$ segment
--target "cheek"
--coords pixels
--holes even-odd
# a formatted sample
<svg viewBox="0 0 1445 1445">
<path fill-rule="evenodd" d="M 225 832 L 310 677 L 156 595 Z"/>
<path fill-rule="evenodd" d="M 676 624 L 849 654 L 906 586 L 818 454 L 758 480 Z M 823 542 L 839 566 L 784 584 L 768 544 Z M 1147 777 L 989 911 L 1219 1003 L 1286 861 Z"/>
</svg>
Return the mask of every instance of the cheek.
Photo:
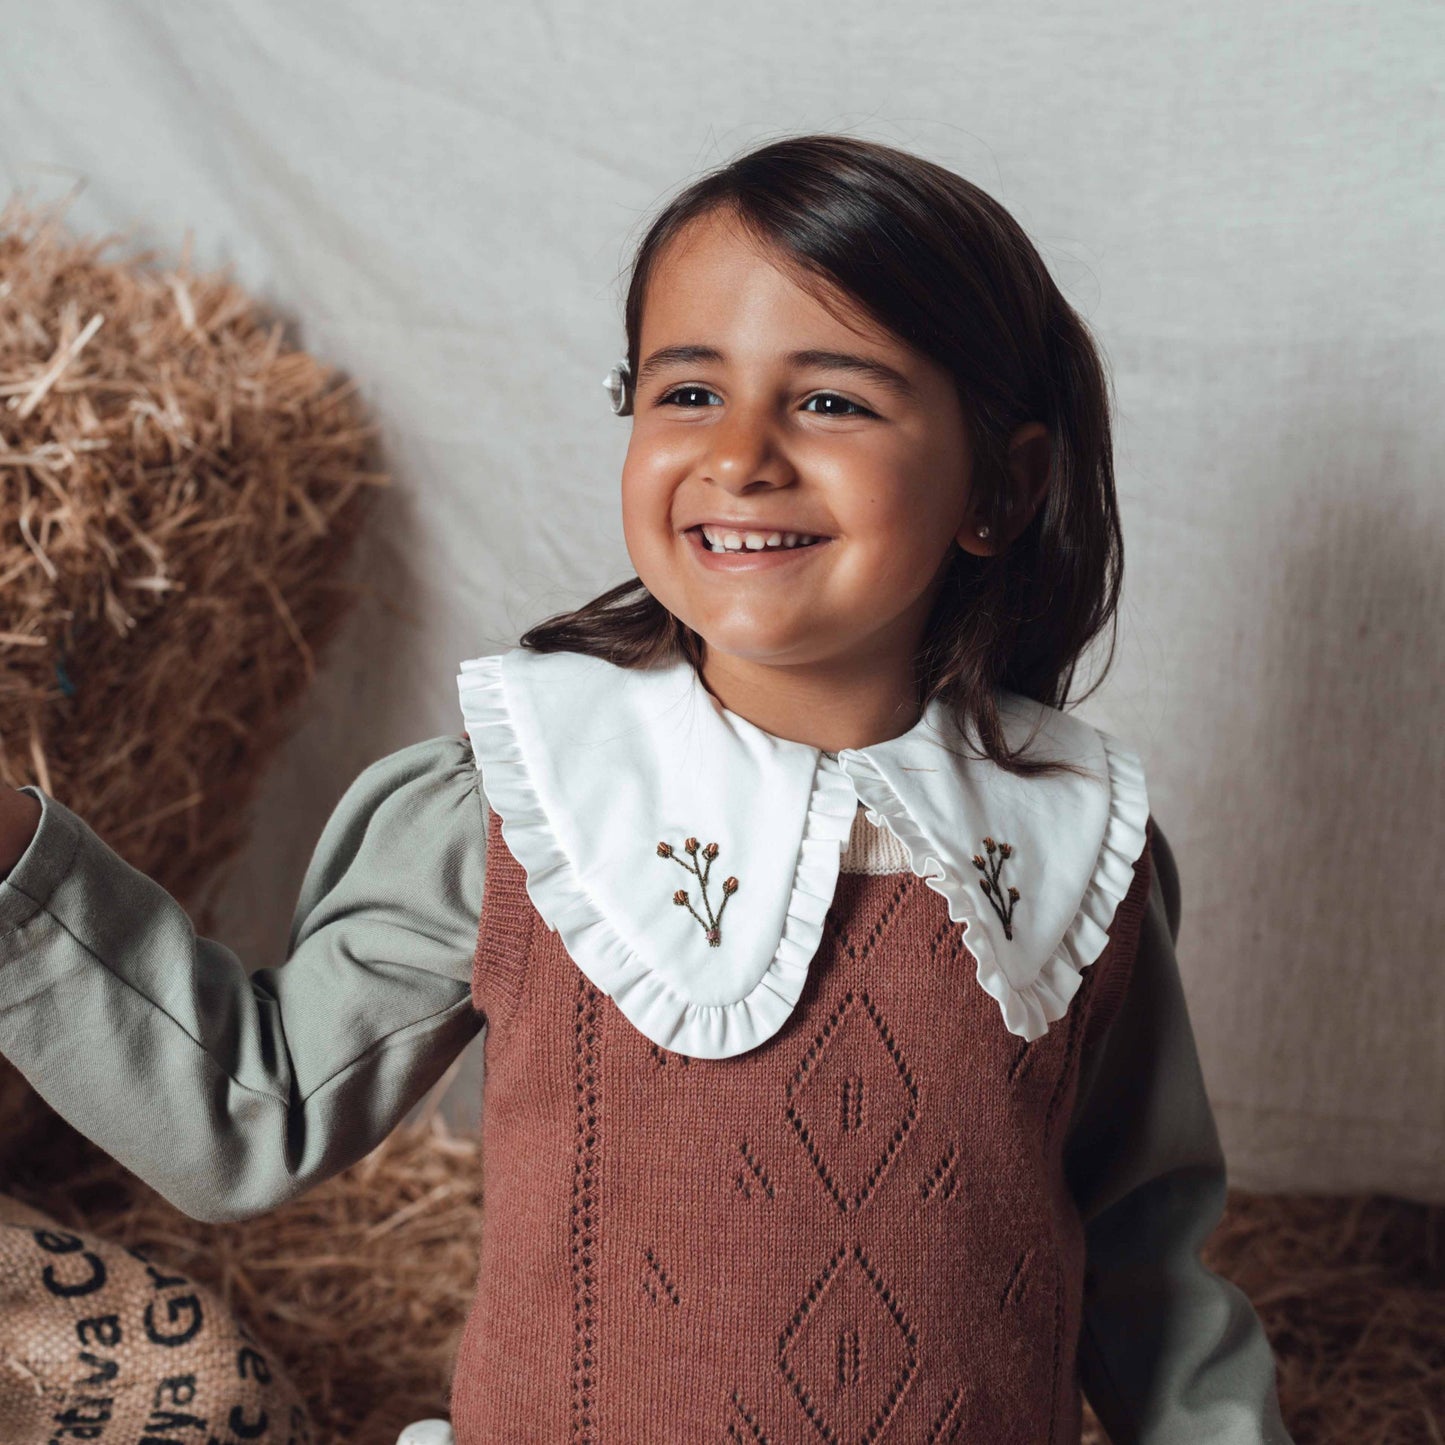
<svg viewBox="0 0 1445 1445">
<path fill-rule="evenodd" d="M 912 598 L 927 579 L 928 567 L 924 557 L 906 547 L 881 541 L 863 546 L 853 543 L 839 559 L 834 577 L 842 592 L 864 609 L 876 609 L 900 598 Z"/>
<path fill-rule="evenodd" d="M 621 507 L 624 533 L 632 544 L 657 525 L 659 510 L 658 490 L 642 469 L 630 463 L 624 465 L 621 483 Z"/>
<path fill-rule="evenodd" d="M 630 461 L 624 465 L 621 487 L 622 526 L 624 545 L 634 569 L 647 587 L 656 594 L 667 589 L 668 552 L 671 542 L 687 540 L 673 537 L 672 520 L 672 489 L 653 472 Z"/>
<path fill-rule="evenodd" d="M 667 518 L 679 472 L 676 461 L 654 448 L 646 448 L 633 445 L 624 459 L 622 474 L 622 502 L 625 513 L 631 511 L 644 523 L 649 516 Z"/>
<path fill-rule="evenodd" d="M 914 597 L 927 586 L 954 539 L 949 516 L 940 510 L 938 497 L 921 488 L 916 493 L 896 492 L 875 496 L 867 507 L 855 510 L 846 529 L 852 533 L 838 559 L 839 576 L 860 597 L 873 596 L 881 602 L 885 597 Z"/>
<path fill-rule="evenodd" d="M 868 542 L 885 542 L 893 549 L 913 550 L 936 530 L 941 519 L 939 490 L 929 477 L 908 473 L 885 473 L 880 470 L 851 489 L 845 524 L 858 538 Z"/>
</svg>

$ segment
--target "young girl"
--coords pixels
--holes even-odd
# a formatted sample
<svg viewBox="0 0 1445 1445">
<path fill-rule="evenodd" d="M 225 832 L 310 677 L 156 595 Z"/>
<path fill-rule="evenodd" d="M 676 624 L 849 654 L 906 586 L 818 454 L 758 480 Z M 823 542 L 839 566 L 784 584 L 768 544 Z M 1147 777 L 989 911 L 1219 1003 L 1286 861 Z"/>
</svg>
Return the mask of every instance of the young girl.
<svg viewBox="0 0 1445 1445">
<path fill-rule="evenodd" d="M 615 410 L 633 418 L 621 489 L 625 540 L 638 577 L 524 635 L 521 648 L 461 664 L 463 732 L 408 746 L 363 771 L 326 825 L 302 887 L 285 964 L 253 974 L 59 802 L 32 786 L 4 797 L 0 830 L 0 1046 L 58 1111 L 192 1216 L 219 1221 L 263 1212 L 352 1163 L 380 1142 L 485 1024 L 483 1234 L 475 1297 L 456 1361 L 451 1416 L 458 1442 L 1078 1442 L 1081 1386 L 1115 1442 L 1284 1442 L 1270 1347 L 1247 1298 L 1198 1259 L 1225 1203 L 1225 1170 L 1175 962 L 1179 883 L 1133 750 L 1062 710 L 1080 654 L 1113 621 L 1122 567 L 1105 376 L 1093 343 L 1014 220 L 977 187 L 920 158 L 852 138 L 810 135 L 769 144 L 699 180 L 662 211 L 639 247 L 626 304 L 627 358 L 608 377 Z"/>
</svg>

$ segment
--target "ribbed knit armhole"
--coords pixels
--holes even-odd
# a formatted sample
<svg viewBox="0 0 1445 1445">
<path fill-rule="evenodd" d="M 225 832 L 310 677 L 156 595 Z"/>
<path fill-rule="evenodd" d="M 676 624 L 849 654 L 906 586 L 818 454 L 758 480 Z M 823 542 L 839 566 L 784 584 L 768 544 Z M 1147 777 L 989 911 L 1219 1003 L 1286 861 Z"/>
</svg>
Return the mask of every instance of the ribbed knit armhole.
<svg viewBox="0 0 1445 1445">
<path fill-rule="evenodd" d="M 488 1028 L 504 1026 L 519 1002 L 524 985 L 527 959 L 533 948 L 533 932 L 540 922 L 525 888 L 525 873 L 510 857 L 501 833 L 501 815 L 487 806 L 486 874 L 478 936 L 473 958 L 472 994 L 474 1007 L 486 1016 Z"/>
</svg>

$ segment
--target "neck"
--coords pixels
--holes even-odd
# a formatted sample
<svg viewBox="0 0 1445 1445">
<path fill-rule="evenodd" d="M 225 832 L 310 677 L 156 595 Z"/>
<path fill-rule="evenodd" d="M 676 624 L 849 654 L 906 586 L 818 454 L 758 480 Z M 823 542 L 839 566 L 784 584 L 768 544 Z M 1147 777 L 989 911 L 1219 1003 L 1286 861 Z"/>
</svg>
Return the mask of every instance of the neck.
<svg viewBox="0 0 1445 1445">
<path fill-rule="evenodd" d="M 830 752 L 873 745 L 899 736 L 915 726 L 920 717 L 909 660 L 855 659 L 780 666 L 753 662 L 706 648 L 702 670 L 704 686 L 723 707 L 773 735 Z"/>
</svg>

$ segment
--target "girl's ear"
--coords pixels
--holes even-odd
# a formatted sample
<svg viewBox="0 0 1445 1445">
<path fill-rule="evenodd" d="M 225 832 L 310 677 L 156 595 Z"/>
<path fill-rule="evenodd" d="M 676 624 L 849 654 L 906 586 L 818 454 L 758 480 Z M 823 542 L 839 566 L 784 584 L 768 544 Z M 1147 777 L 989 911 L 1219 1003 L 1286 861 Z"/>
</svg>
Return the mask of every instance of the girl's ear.
<svg viewBox="0 0 1445 1445">
<path fill-rule="evenodd" d="M 1028 525 L 1046 495 L 1051 477 L 1052 437 L 1043 423 L 1033 422 L 1020 427 L 1009 441 L 1009 461 L 1014 487 L 1010 511 L 1018 510 L 1009 524 L 1011 535 L 1016 535 Z"/>
<path fill-rule="evenodd" d="M 1009 446 L 1010 487 L 1003 500 L 1005 516 L 1000 535 L 981 538 L 978 534 L 979 519 L 971 514 L 956 538 L 960 548 L 980 556 L 991 556 L 1003 551 L 1028 525 L 1046 496 L 1051 478 L 1052 437 L 1043 423 L 1032 422 L 1019 427 L 1011 438 Z"/>
</svg>

